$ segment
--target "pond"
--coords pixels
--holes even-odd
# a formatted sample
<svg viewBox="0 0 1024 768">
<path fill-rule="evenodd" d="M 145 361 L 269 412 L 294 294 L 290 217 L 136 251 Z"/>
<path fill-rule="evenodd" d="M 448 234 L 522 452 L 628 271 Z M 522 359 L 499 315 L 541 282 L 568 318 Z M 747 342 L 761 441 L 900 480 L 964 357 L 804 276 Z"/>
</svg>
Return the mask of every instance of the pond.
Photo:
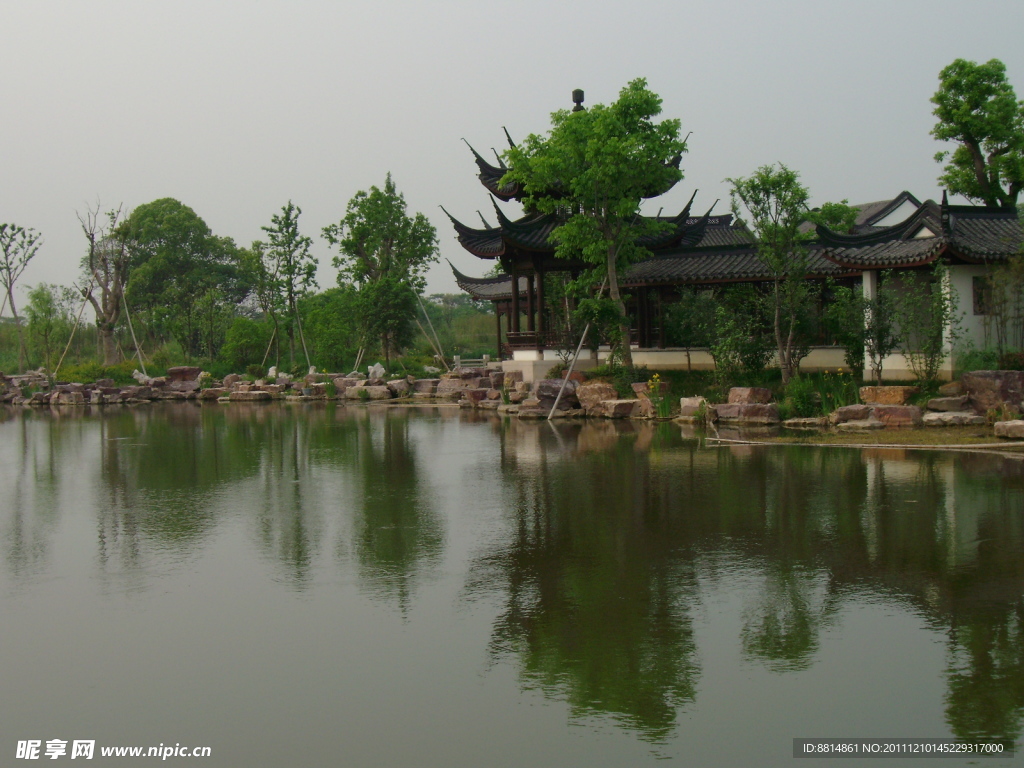
<svg viewBox="0 0 1024 768">
<path fill-rule="evenodd" d="M 210 746 L 211 757 L 190 762 L 213 766 L 624 766 L 666 759 L 701 766 L 824 764 L 792 759 L 795 737 L 991 739 L 1021 749 L 1024 692 L 1024 460 L 992 453 L 705 445 L 666 422 L 528 423 L 446 407 L 154 404 L 132 408 L 0 411 L 0 653 L 4 764 L 11 764 L 20 740 L 95 740 L 96 765 L 134 762 L 100 755 L 101 746 Z M 840 764 L 883 766 L 897 761 L 854 759 Z M 1011 765 L 1005 756 L 981 764 Z"/>
</svg>

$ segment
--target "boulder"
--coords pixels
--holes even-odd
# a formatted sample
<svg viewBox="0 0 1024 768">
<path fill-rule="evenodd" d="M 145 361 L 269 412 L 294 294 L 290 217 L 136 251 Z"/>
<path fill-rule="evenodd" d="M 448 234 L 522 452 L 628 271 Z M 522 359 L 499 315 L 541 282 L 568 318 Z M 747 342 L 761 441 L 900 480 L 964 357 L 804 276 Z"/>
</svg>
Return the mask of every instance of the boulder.
<svg viewBox="0 0 1024 768">
<path fill-rule="evenodd" d="M 206 389 L 201 390 L 199 394 L 199 399 L 204 401 L 215 400 L 226 395 L 229 391 L 224 388 L 211 387 Z"/>
<path fill-rule="evenodd" d="M 463 391 L 463 400 L 468 402 L 474 406 L 476 406 L 487 399 L 488 389 L 482 388 L 477 388 L 473 389 L 467 389 Z"/>
<path fill-rule="evenodd" d="M 1024 398 L 1024 371 L 972 371 L 964 374 L 960 379 L 976 412 L 983 414 L 991 410 L 998 409 L 1005 404 L 1019 408 Z"/>
<path fill-rule="evenodd" d="M 487 389 L 486 400 L 492 400 L 501 401 L 503 400 L 501 391 L 497 389 Z"/>
<path fill-rule="evenodd" d="M 200 367 L 192 366 L 175 366 L 167 369 L 167 379 L 171 382 L 190 382 L 197 381 L 202 370 Z"/>
<path fill-rule="evenodd" d="M 782 426 L 789 429 L 820 429 L 828 426 L 828 419 L 825 417 L 801 417 L 788 419 L 782 422 Z"/>
<path fill-rule="evenodd" d="M 963 411 L 970 405 L 967 396 L 963 396 L 934 398 L 928 401 L 927 406 L 927 410 L 932 411 L 955 412 Z"/>
<path fill-rule="evenodd" d="M 732 423 L 761 424 L 778 424 L 781 420 L 777 404 L 771 403 L 767 404 L 759 403 L 730 403 L 715 406 L 719 422 Z"/>
<path fill-rule="evenodd" d="M 50 400 L 50 405 L 85 405 L 85 398 L 82 391 L 68 390 L 54 392 Z"/>
<path fill-rule="evenodd" d="M 514 388 L 515 384 L 523 381 L 523 375 L 522 371 L 508 371 L 503 373 L 503 388 L 510 389 Z"/>
<path fill-rule="evenodd" d="M 112 388 L 116 386 L 116 382 L 110 378 L 102 378 L 96 380 L 95 385 L 98 388 Z"/>
<path fill-rule="evenodd" d="M 680 418 L 692 418 L 702 412 L 706 414 L 710 413 L 710 409 L 712 408 L 705 397 L 701 396 L 696 396 L 692 397 L 684 397 L 680 398 Z"/>
<path fill-rule="evenodd" d="M 241 381 L 241 375 L 232 373 L 225 376 L 222 383 L 223 383 L 224 388 L 230 390 Z"/>
<path fill-rule="evenodd" d="M 467 388 L 467 380 L 463 380 L 459 378 L 442 378 L 436 386 L 435 395 L 438 397 L 461 397 L 462 392 Z"/>
<path fill-rule="evenodd" d="M 385 375 L 386 371 L 383 365 L 379 362 L 368 368 L 368 378 L 375 378 L 382 379 Z"/>
<path fill-rule="evenodd" d="M 500 400 L 485 399 L 476 404 L 476 407 L 481 409 L 488 410 L 497 410 L 502 404 Z"/>
<path fill-rule="evenodd" d="M 509 402 L 517 404 L 520 403 L 526 399 L 528 399 L 528 393 L 517 391 L 509 392 Z"/>
<path fill-rule="evenodd" d="M 965 390 L 963 384 L 958 381 L 952 381 L 940 386 L 938 392 L 943 397 L 958 397 L 965 394 Z"/>
<path fill-rule="evenodd" d="M 404 397 L 410 393 L 410 383 L 405 379 L 394 379 L 386 383 L 387 388 L 391 391 L 394 397 Z"/>
<path fill-rule="evenodd" d="M 613 419 L 626 418 L 631 418 L 639 407 L 639 400 L 635 399 L 615 399 L 613 400 L 603 400 L 587 411 L 588 416 L 600 417 Z"/>
<path fill-rule="evenodd" d="M 911 397 L 921 391 L 915 386 L 866 386 L 860 388 L 859 392 L 861 401 L 868 404 L 891 405 L 905 405 Z"/>
<path fill-rule="evenodd" d="M 851 421 L 860 421 L 870 418 L 871 412 L 870 406 L 859 404 L 852 404 L 854 405 L 843 406 L 837 409 L 830 415 L 829 419 L 832 423 L 837 425 Z"/>
<path fill-rule="evenodd" d="M 614 386 L 607 382 L 591 381 L 578 386 L 575 392 L 576 397 L 581 407 L 588 412 L 602 401 L 619 399 L 619 396 Z"/>
<path fill-rule="evenodd" d="M 899 405 L 877 405 L 871 408 L 873 418 L 878 420 L 888 427 L 908 427 L 919 426 L 923 424 L 921 409 L 915 406 Z"/>
<path fill-rule="evenodd" d="M 412 386 L 413 392 L 417 394 L 434 395 L 439 384 L 440 379 L 417 379 Z"/>
<path fill-rule="evenodd" d="M 1010 421 L 995 422 L 994 426 L 994 432 L 996 437 L 1012 439 L 1024 439 L 1024 420 L 1014 420 Z"/>
<path fill-rule="evenodd" d="M 579 407 L 580 403 L 576 394 L 577 382 L 572 380 L 554 379 L 544 379 L 537 382 L 535 389 L 535 394 L 538 399 L 555 401 L 561 391 L 561 397 L 559 401 L 559 408 L 564 409 Z M 564 383 L 564 391 L 562 388 Z"/>
<path fill-rule="evenodd" d="M 508 403 L 510 404 L 499 403 L 497 409 L 497 413 L 517 414 L 519 410 L 519 404 Z"/>
<path fill-rule="evenodd" d="M 924 414 L 923 419 L 924 426 L 966 426 L 983 425 L 987 423 L 985 418 L 976 414 L 972 411 L 943 411 L 941 412 L 931 412 Z"/>
<path fill-rule="evenodd" d="M 771 402 L 772 398 L 771 390 L 760 387 L 734 387 L 730 389 L 728 397 L 728 404 L 766 404 Z"/>
<path fill-rule="evenodd" d="M 490 381 L 490 389 L 501 390 L 504 384 L 505 373 L 498 371 L 496 372 L 491 372 L 488 377 Z"/>
<path fill-rule="evenodd" d="M 167 384 L 165 388 L 167 391 L 186 393 L 194 392 L 200 389 L 200 385 L 198 380 L 176 380 L 172 379 Z"/>
<path fill-rule="evenodd" d="M 259 400 L 269 400 L 274 398 L 269 392 L 264 392 L 259 390 L 243 392 L 236 389 L 227 396 L 231 401 L 238 400 L 245 402 L 253 402 Z"/>
<path fill-rule="evenodd" d="M 392 396 L 391 390 L 385 385 L 376 385 L 372 386 L 368 385 L 357 389 L 365 390 L 368 394 L 370 400 L 386 400 L 391 398 Z"/>
<path fill-rule="evenodd" d="M 837 425 L 837 430 L 842 431 L 863 431 L 876 430 L 885 428 L 885 424 L 877 419 L 859 419 L 844 422 Z"/>
</svg>

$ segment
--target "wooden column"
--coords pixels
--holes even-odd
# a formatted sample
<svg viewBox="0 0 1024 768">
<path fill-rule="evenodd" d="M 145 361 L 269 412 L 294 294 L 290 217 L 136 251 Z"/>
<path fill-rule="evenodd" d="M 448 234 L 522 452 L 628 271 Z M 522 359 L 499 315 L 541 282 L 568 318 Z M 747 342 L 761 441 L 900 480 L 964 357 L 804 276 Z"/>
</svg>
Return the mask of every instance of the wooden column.
<svg viewBox="0 0 1024 768">
<path fill-rule="evenodd" d="M 511 296 L 511 321 L 509 325 L 509 331 L 516 333 L 520 332 L 520 317 L 519 294 L 518 285 L 519 287 L 519 276 L 516 264 L 514 260 L 511 265 L 511 285 L 512 289 Z"/>
<path fill-rule="evenodd" d="M 501 315 L 500 306 L 496 301 L 494 305 L 496 317 L 496 335 L 497 345 L 496 350 L 497 358 L 499 361 L 503 359 L 502 350 Z"/>
<path fill-rule="evenodd" d="M 544 274 L 542 270 L 538 270 L 536 274 L 537 284 L 537 327 L 538 337 L 540 340 L 546 330 L 545 319 L 545 303 Z"/>
<path fill-rule="evenodd" d="M 657 302 L 658 336 L 658 349 L 665 349 L 666 345 L 665 323 L 664 302 L 664 287 L 659 287 L 656 292 Z"/>
</svg>

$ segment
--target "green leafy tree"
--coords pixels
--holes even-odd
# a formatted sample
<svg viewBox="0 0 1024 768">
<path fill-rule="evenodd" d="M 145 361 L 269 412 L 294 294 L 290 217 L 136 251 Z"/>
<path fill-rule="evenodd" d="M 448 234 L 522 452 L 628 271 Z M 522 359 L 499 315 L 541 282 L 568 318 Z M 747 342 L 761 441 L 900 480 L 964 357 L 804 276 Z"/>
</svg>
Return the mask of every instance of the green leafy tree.
<svg viewBox="0 0 1024 768">
<path fill-rule="evenodd" d="M 59 350 L 60 342 L 70 334 L 73 317 L 74 290 L 63 286 L 41 283 L 30 290 L 28 296 L 29 302 L 26 308 L 29 335 L 43 366 L 52 371 L 56 362 L 56 354 Z"/>
<path fill-rule="evenodd" d="M 298 221 L 302 211 L 289 200 L 280 213 L 273 216 L 271 226 L 261 228 L 267 235 L 267 245 L 261 251 L 267 274 L 289 319 L 286 328 L 289 344 L 289 362 L 293 369 L 295 364 L 295 333 L 297 329 L 306 355 L 306 364 L 310 364 L 308 348 L 306 349 L 297 302 L 318 286 L 315 279 L 317 260 L 310 251 L 313 239 L 300 233 Z"/>
<path fill-rule="evenodd" d="M 991 206 L 1014 206 L 1024 183 L 1024 101 L 1019 101 L 1006 77 L 1006 66 L 996 58 L 982 64 L 957 58 L 939 73 L 940 87 L 931 100 L 936 106 L 933 112 L 938 121 L 931 132 L 937 140 L 957 143 L 956 149 L 938 152 L 934 160 L 947 163 L 938 181 L 950 191 Z"/>
<path fill-rule="evenodd" d="M 844 347 L 846 364 L 855 372 L 863 369 L 865 356 L 870 360 L 873 381 L 882 382 L 883 361 L 898 348 L 901 340 L 897 311 L 897 295 L 885 284 L 892 280 L 892 272 L 886 271 L 880 277 L 877 295 L 870 299 L 866 298 L 860 288 L 840 286 L 833 289 L 833 298 L 826 312 L 828 320 L 832 323 L 837 341 Z"/>
<path fill-rule="evenodd" d="M 651 254 L 636 241 L 643 235 L 654 234 L 662 224 L 639 217 L 641 201 L 654 190 L 666 190 L 683 177 L 672 161 L 687 149 L 685 142 L 679 138 L 680 123 L 677 119 L 654 120 L 661 112 L 662 99 L 647 88 L 646 79 L 634 80 L 621 90 L 617 101 L 608 106 L 596 105 L 588 110 L 573 111 L 561 110 L 551 114 L 552 127 L 546 138 L 532 133 L 522 144 L 504 153 L 509 169 L 503 180 L 519 182 L 525 191 L 524 206 L 547 214 L 556 213 L 564 220 L 553 232 L 557 256 L 584 260 L 595 266 L 585 278 L 590 283 L 607 280 L 609 295 L 619 314 L 619 332 L 624 365 L 633 365 L 629 344 L 629 326 L 618 276 L 626 266 Z"/>
<path fill-rule="evenodd" d="M 235 304 L 245 296 L 245 284 L 240 278 L 238 249 L 230 239 L 215 236 L 204 221 L 190 208 L 171 198 L 165 198 L 138 207 L 117 229 L 116 236 L 126 244 L 131 261 L 131 271 L 126 292 L 133 304 L 148 312 L 153 322 L 168 329 L 180 345 L 188 360 L 202 347 L 203 299 L 214 288 L 221 290 L 225 300 Z"/>
<path fill-rule="evenodd" d="M 692 370 L 691 353 L 692 348 L 710 347 L 713 341 L 715 325 L 717 303 L 711 291 L 699 289 L 692 286 L 687 286 L 680 290 L 679 299 L 668 307 L 665 313 L 666 327 L 671 345 L 684 347 L 687 357 L 687 370 Z"/>
<path fill-rule="evenodd" d="M 816 287 L 806 279 L 808 270 L 808 251 L 804 244 L 814 237 L 814 228 L 803 226 L 809 222 L 844 231 L 851 227 L 857 214 L 844 203 L 830 203 L 815 211 L 808 209 L 809 192 L 800 182 L 798 173 L 779 163 L 760 167 L 750 177 L 729 179 L 732 209 L 737 218 L 746 222 L 756 238 L 758 255 L 770 275 L 772 296 L 772 324 L 783 383 L 787 383 L 798 372 L 800 359 L 807 353 L 807 339 L 801 332 L 801 326 L 807 326 L 806 312 L 814 303 L 812 299 Z"/>
<path fill-rule="evenodd" d="M 383 190 L 373 186 L 369 192 L 360 191 L 350 200 L 343 220 L 323 228 L 323 237 L 340 252 L 332 261 L 339 270 L 339 285 L 354 284 L 362 295 L 360 316 L 365 334 L 379 339 L 386 364 L 408 339 L 416 311 L 416 295 L 425 285 L 424 273 L 438 258 L 436 231 L 423 214 L 408 215 L 404 196 L 398 192 L 389 172 Z"/>
<path fill-rule="evenodd" d="M 909 275 L 903 280 L 898 292 L 896 302 L 896 316 L 900 330 L 900 342 L 899 347 L 916 378 L 920 381 L 930 383 L 936 380 L 944 358 L 961 334 L 961 315 L 957 310 L 958 304 L 957 293 L 950 283 L 948 266 L 936 261 L 930 274 Z"/>
<path fill-rule="evenodd" d="M 320 293 L 307 296 L 300 301 L 299 309 L 304 320 L 304 331 L 315 365 L 334 371 L 345 371 L 345 361 L 353 361 L 360 346 L 361 328 L 357 320 L 359 313 L 359 293 L 350 285 L 328 289 Z"/>
<path fill-rule="evenodd" d="M 13 291 L 16 283 L 32 258 L 36 255 L 42 243 L 42 235 L 30 228 L 26 229 L 16 224 L 2 223 L 0 227 L 0 282 L 3 286 L 17 330 L 19 346 L 19 369 L 24 370 L 26 363 L 26 346 L 23 332 L 16 308 Z"/>
</svg>

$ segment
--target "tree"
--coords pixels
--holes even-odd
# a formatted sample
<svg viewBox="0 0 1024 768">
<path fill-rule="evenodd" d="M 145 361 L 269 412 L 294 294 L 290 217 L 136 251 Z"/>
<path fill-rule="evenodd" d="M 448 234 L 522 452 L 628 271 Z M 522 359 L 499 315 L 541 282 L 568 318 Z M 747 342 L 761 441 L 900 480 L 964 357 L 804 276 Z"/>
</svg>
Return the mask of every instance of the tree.
<svg viewBox="0 0 1024 768">
<path fill-rule="evenodd" d="M 996 59 L 980 64 L 962 59 L 957 59 L 939 73 L 940 87 L 931 100 L 936 106 L 933 112 L 938 121 L 930 133 L 938 140 L 958 143 L 954 150 L 938 152 L 934 157 L 937 162 L 947 162 L 938 181 L 950 191 L 991 206 L 1014 206 L 1024 183 L 1024 101 L 1018 101 L 1013 88 L 1006 80 L 1005 64 Z"/>
<path fill-rule="evenodd" d="M 607 279 L 610 297 L 619 311 L 624 364 L 633 365 L 629 345 L 629 329 L 624 300 L 619 284 L 619 273 L 624 267 L 651 254 L 636 242 L 642 235 L 655 234 L 663 224 L 639 216 L 641 201 L 654 190 L 666 190 L 683 177 L 672 161 L 687 149 L 680 137 L 680 122 L 675 119 L 653 121 L 661 112 L 662 99 L 647 88 L 646 79 L 634 80 L 620 91 L 618 100 L 609 106 L 597 105 L 588 110 L 573 111 L 561 110 L 551 114 L 552 128 L 545 138 L 532 133 L 522 144 L 504 153 L 509 169 L 503 181 L 521 183 L 525 192 L 523 203 L 528 208 L 548 214 L 557 213 L 564 220 L 553 234 L 558 257 L 582 259 L 595 266 L 585 279 L 591 283 Z"/>
<path fill-rule="evenodd" d="M 14 224 L 2 223 L 0 227 L 0 284 L 3 285 L 17 330 L 19 342 L 19 368 L 24 371 L 26 356 L 26 347 L 23 333 L 16 309 L 13 291 L 15 284 L 42 244 L 42 235 L 30 228 L 26 229 Z"/>
<path fill-rule="evenodd" d="M 859 371 L 864 367 L 865 354 L 870 362 L 873 381 L 881 384 L 884 360 L 900 345 L 900 333 L 897 315 L 897 297 L 888 284 L 893 279 L 891 271 L 885 271 L 880 275 L 878 291 L 874 299 L 865 297 L 861 288 L 838 286 L 833 290 L 833 299 L 826 312 L 835 329 L 836 340 L 846 349 L 845 357 L 847 364 L 852 370 Z"/>
<path fill-rule="evenodd" d="M 338 284 L 354 283 L 361 292 L 368 291 L 360 303 L 364 309 L 360 316 L 366 335 L 379 337 L 386 365 L 408 337 L 416 308 L 416 295 L 425 285 L 424 274 L 429 265 L 438 259 L 436 231 L 423 214 L 407 215 L 404 196 L 398 192 L 389 172 L 382 190 L 373 185 L 369 192 L 360 191 L 349 201 L 344 219 L 323 229 L 323 237 L 340 251 L 332 263 L 339 269 Z"/>
<path fill-rule="evenodd" d="M 900 330 L 900 349 L 918 381 L 931 383 L 936 380 L 944 358 L 962 333 L 961 315 L 957 310 L 958 296 L 949 279 L 949 268 L 937 260 L 933 265 L 931 274 L 923 273 L 905 275 L 896 298 L 896 316 Z"/>
<path fill-rule="evenodd" d="M 117 229 L 115 234 L 127 247 L 132 265 L 126 292 L 133 303 L 150 312 L 153 320 L 164 325 L 179 343 L 187 360 L 199 350 L 202 340 L 201 300 L 213 287 L 222 290 L 226 301 L 237 304 L 247 289 L 240 279 L 238 249 L 230 239 L 214 236 L 204 221 L 190 208 L 171 198 L 164 198 L 138 207 Z"/>
<path fill-rule="evenodd" d="M 58 340 L 70 334 L 73 315 L 72 305 L 75 291 L 66 287 L 41 283 L 28 291 L 29 303 L 26 309 L 29 334 L 44 366 L 47 370 L 52 371 L 56 362 L 55 355 L 58 348 Z"/>
<path fill-rule="evenodd" d="M 799 333 L 815 287 L 806 279 L 808 268 L 808 252 L 804 244 L 813 238 L 815 229 L 802 226 L 808 222 L 824 225 L 840 231 L 849 230 L 857 214 L 844 203 L 829 203 L 815 211 L 810 211 L 807 204 L 809 192 L 799 181 L 798 173 L 780 163 L 776 166 L 762 166 L 747 178 L 726 179 L 733 186 L 730 192 L 733 214 L 742 221 L 746 212 L 749 225 L 756 239 L 758 256 L 769 273 L 772 285 L 772 324 L 783 383 L 787 383 L 798 371 L 800 359 L 806 354 L 806 341 Z"/>
<path fill-rule="evenodd" d="M 267 266 L 266 270 L 279 294 L 290 319 L 286 329 L 289 341 L 289 359 L 291 368 L 295 366 L 295 331 L 297 327 L 306 355 L 307 365 L 310 365 L 297 307 L 298 300 L 317 287 L 315 276 L 318 261 L 310 252 L 312 239 L 299 233 L 298 220 L 302 211 L 289 200 L 279 213 L 272 216 L 272 225 L 261 227 L 268 236 L 268 244 L 261 252 Z"/>
<path fill-rule="evenodd" d="M 87 209 L 84 217 L 78 213 L 78 218 L 89 247 L 81 265 L 86 276 L 86 287 L 81 289 L 82 296 L 89 301 L 95 313 L 97 330 L 104 366 L 118 363 L 118 353 L 114 334 L 122 312 L 124 291 L 128 280 L 130 265 L 129 254 L 123 239 L 116 234 L 122 217 L 122 206 L 101 216 L 99 202 L 95 207 Z"/>
</svg>

